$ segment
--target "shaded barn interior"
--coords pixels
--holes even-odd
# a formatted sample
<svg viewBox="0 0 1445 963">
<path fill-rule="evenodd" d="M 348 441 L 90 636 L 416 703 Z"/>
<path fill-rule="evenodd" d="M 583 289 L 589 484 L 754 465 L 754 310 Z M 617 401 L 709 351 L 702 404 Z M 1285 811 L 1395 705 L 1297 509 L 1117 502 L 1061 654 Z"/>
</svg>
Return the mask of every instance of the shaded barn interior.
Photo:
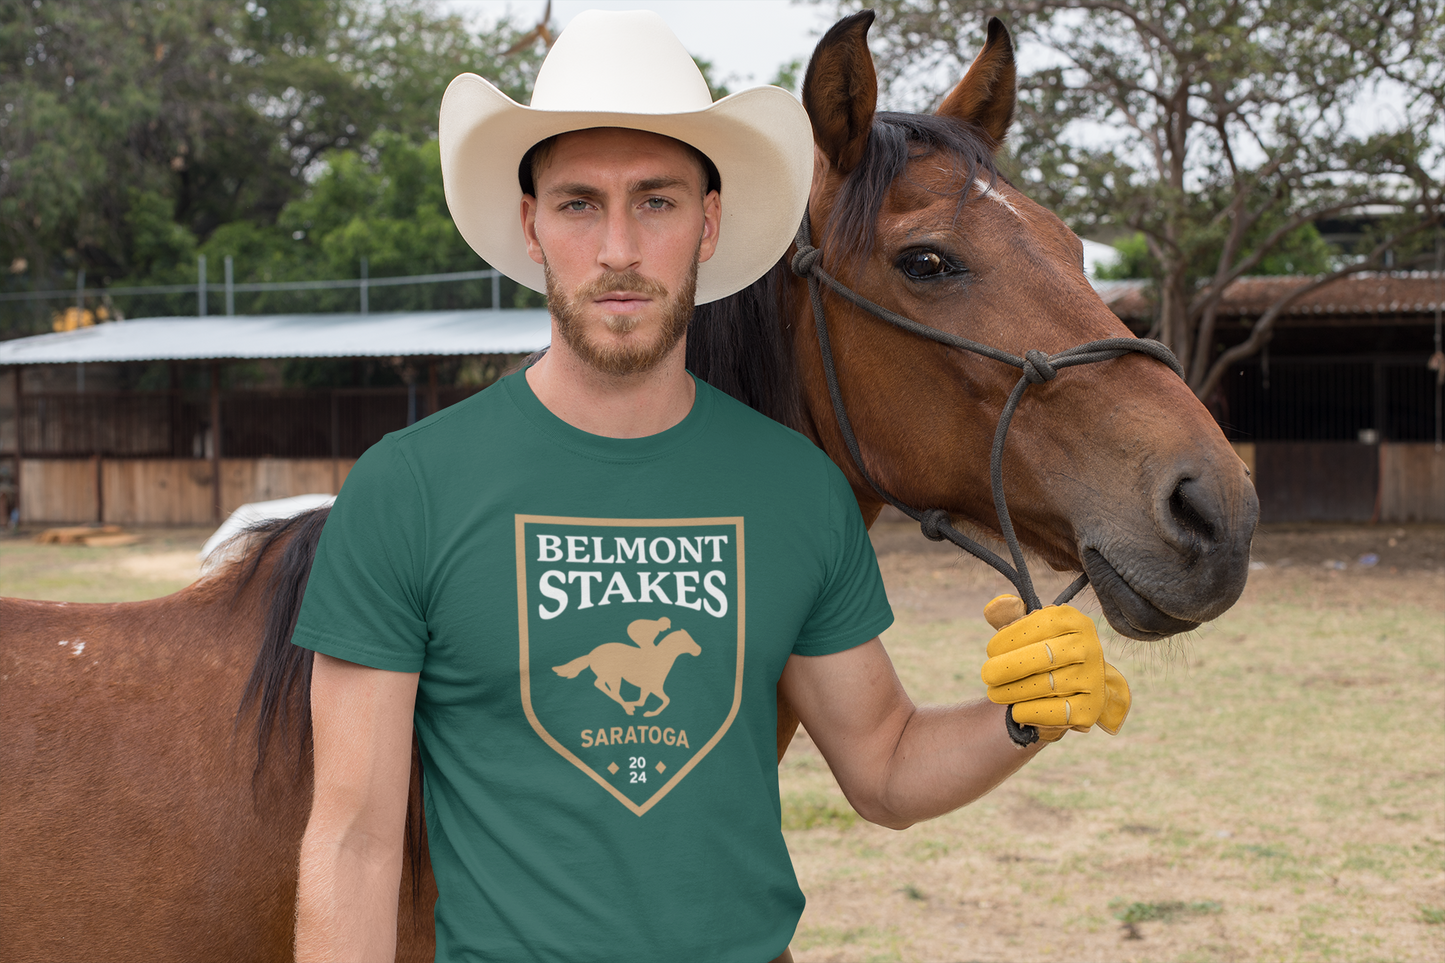
<svg viewBox="0 0 1445 963">
<path fill-rule="evenodd" d="M 1264 522 L 1327 521 L 1445 521 L 1445 455 L 1439 448 L 1441 374 L 1429 367 L 1445 282 L 1441 272 L 1397 272 L 1360 275 L 1332 282 L 1298 298 L 1278 321 L 1272 338 L 1261 353 L 1237 363 L 1205 402 L 1253 470 Z M 1241 343 L 1270 304 L 1313 279 L 1296 277 L 1249 277 L 1235 282 L 1225 294 L 1217 333 L 1219 350 Z M 1135 330 L 1143 334 L 1154 318 L 1154 306 L 1142 281 L 1100 285 L 1107 303 Z"/>
<path fill-rule="evenodd" d="M 242 504 L 299 494 L 337 492 L 356 458 L 381 437 L 480 391 L 550 339 L 546 310 L 498 310 L 387 315 L 312 315 L 206 319 L 147 319 L 0 343 L 0 365 L 10 365 L 0 377 L 0 509 L 18 508 L 19 522 L 213 524 Z"/>
</svg>

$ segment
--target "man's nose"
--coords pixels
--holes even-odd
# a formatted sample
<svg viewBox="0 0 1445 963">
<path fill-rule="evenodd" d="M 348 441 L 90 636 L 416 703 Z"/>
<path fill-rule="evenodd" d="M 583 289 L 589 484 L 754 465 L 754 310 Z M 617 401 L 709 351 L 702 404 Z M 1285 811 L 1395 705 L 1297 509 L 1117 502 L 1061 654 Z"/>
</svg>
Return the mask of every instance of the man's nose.
<svg viewBox="0 0 1445 963">
<path fill-rule="evenodd" d="M 638 226 L 628 211 L 611 209 L 607 212 L 601 248 L 598 256 L 599 264 L 610 270 L 620 272 L 640 268 L 641 253 L 637 235 Z"/>
</svg>

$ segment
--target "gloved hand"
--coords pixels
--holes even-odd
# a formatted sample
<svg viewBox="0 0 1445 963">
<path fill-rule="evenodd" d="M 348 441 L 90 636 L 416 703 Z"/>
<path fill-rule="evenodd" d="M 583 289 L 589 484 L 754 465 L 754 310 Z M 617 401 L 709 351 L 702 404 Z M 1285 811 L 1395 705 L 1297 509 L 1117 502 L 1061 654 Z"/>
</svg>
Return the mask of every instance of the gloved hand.
<svg viewBox="0 0 1445 963">
<path fill-rule="evenodd" d="M 1093 621 L 1071 606 L 1050 606 L 1026 615 L 1022 600 L 1009 594 L 993 598 L 985 608 L 985 617 L 998 631 L 988 645 L 989 658 L 980 671 L 991 701 L 1010 706 L 1015 723 L 1037 727 L 1041 741 L 1054 742 L 1069 728 L 1084 732 L 1096 724 L 1111 734 L 1117 733 L 1129 711 L 1131 699 L 1127 683 L 1119 671 L 1105 662 Z"/>
</svg>

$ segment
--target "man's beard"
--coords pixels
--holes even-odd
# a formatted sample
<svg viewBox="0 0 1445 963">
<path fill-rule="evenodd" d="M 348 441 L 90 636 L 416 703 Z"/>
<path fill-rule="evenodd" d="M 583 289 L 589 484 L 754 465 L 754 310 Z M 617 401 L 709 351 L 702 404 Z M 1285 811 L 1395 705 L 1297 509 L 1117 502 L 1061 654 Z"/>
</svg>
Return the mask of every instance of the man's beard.
<svg viewBox="0 0 1445 963">
<path fill-rule="evenodd" d="M 675 294 L 670 296 L 665 286 L 634 271 L 608 272 L 584 285 L 569 298 L 561 289 L 549 266 L 544 262 L 548 306 L 557 323 L 559 333 L 570 349 L 596 370 L 614 376 L 639 374 L 652 370 L 673 350 L 685 334 L 693 312 L 699 261 L 695 257 L 688 274 Z M 597 309 L 593 300 L 613 291 L 635 292 L 652 299 L 655 309 L 662 312 L 661 324 L 655 338 L 648 342 L 629 342 L 621 345 L 600 343 L 588 335 L 584 311 Z M 641 320 L 637 315 L 607 317 L 604 322 L 613 333 L 625 335 L 633 330 Z"/>
</svg>

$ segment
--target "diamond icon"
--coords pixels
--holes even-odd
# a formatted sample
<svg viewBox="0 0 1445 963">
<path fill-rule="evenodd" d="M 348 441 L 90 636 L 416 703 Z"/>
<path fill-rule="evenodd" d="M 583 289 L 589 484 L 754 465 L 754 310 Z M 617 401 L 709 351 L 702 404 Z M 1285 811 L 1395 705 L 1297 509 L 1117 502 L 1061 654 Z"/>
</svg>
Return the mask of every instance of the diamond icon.
<svg viewBox="0 0 1445 963">
<path fill-rule="evenodd" d="M 660 774 L 665 773 L 667 768 L 664 762 L 659 761 L 656 767 L 656 771 Z"/>
<path fill-rule="evenodd" d="M 619 771 L 619 767 L 614 761 L 607 767 L 609 772 L 614 775 Z"/>
</svg>

